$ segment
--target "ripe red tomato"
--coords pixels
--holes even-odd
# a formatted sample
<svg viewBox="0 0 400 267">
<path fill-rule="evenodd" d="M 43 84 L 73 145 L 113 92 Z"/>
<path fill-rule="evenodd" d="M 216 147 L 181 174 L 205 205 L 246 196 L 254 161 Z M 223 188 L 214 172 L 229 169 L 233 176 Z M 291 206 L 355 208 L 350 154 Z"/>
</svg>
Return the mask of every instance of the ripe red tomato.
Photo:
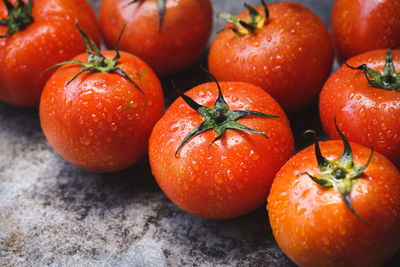
<svg viewBox="0 0 400 267">
<path fill-rule="evenodd" d="M 33 0 L 31 15 L 26 14 L 27 23 L 20 26 L 16 32 L 12 33 L 5 37 L 0 37 L 0 100 L 13 105 L 24 107 L 38 107 L 40 98 L 43 87 L 53 71 L 42 74 L 42 72 L 51 66 L 61 61 L 69 59 L 85 51 L 85 48 L 80 38 L 79 32 L 73 24 L 77 21 L 96 43 L 99 43 L 99 34 L 96 16 L 90 5 L 86 1 L 80 0 Z M 0 19 L 7 19 L 9 16 L 5 3 L 0 0 Z M 5 35 L 10 29 L 0 22 L 0 35 Z M 18 1 L 12 1 L 14 4 Z"/>
<path fill-rule="evenodd" d="M 287 112 L 295 112 L 302 108 L 311 101 L 321 88 L 332 67 L 333 57 L 333 44 L 329 32 L 321 20 L 308 9 L 296 3 L 286 2 L 268 4 L 269 16 L 264 22 L 265 12 L 262 6 L 256 7 L 258 14 L 255 18 L 254 23 L 246 23 L 255 29 L 252 31 L 242 26 L 237 27 L 232 24 L 227 24 L 226 27 L 235 27 L 234 31 L 227 29 L 219 33 L 212 44 L 209 53 L 209 69 L 220 81 L 245 81 L 260 86 L 275 98 Z M 245 11 L 237 16 L 244 22 L 251 21 L 249 11 Z M 239 29 L 239 33 L 235 33 L 236 29 Z"/>
<path fill-rule="evenodd" d="M 114 58 L 116 54 L 112 51 L 105 51 L 101 54 L 97 54 L 95 59 L 90 58 L 89 62 L 95 60 L 95 69 L 100 66 L 103 70 L 87 71 L 79 75 L 84 69 L 78 64 L 68 64 L 58 69 L 45 85 L 40 104 L 40 118 L 43 131 L 48 141 L 57 152 L 67 160 L 76 165 L 89 171 L 100 172 L 110 172 L 125 168 L 136 162 L 145 155 L 149 136 L 154 125 L 161 116 L 164 109 L 163 95 L 160 83 L 157 77 L 150 67 L 137 57 L 122 51 L 119 58 Z M 88 55 L 82 54 L 72 60 L 88 63 Z M 121 71 L 125 73 L 129 78 L 122 76 Z M 106 59 L 101 60 L 102 54 Z"/>
<path fill-rule="evenodd" d="M 288 119 L 283 111 L 276 101 L 259 87 L 241 82 L 221 82 L 220 86 L 227 105 L 231 111 L 227 111 L 225 106 L 215 99 L 220 99 L 216 83 L 208 83 L 202 84 L 187 92 L 187 95 L 202 106 L 201 116 L 184 102 L 182 98 L 177 99 L 157 123 L 154 128 L 149 141 L 149 155 L 152 172 L 163 191 L 176 205 L 190 213 L 201 217 L 222 219 L 236 217 L 247 213 L 265 203 L 273 177 L 279 169 L 294 152 L 294 142 Z M 249 133 L 242 130 L 250 130 L 231 121 L 239 118 L 233 110 L 253 110 L 278 116 L 280 118 L 270 118 L 254 115 L 244 116 L 236 122 L 258 131 Z M 217 134 L 211 130 L 202 132 L 193 138 L 193 131 L 197 128 L 208 125 L 213 125 Z M 212 107 L 214 103 L 218 108 L 209 109 L 204 107 Z M 202 116 L 208 117 L 205 124 Z M 212 143 L 218 135 L 220 139 Z M 224 132 L 224 126 L 229 128 Z M 269 139 L 262 135 L 267 135 Z"/>
<path fill-rule="evenodd" d="M 339 126 L 349 140 L 367 146 L 373 146 L 375 150 L 383 154 L 399 167 L 400 165 L 400 93 L 400 74 L 397 80 L 397 90 L 393 89 L 386 89 L 370 85 L 364 73 L 360 70 L 354 70 L 344 65 L 340 69 L 329 78 L 324 86 L 320 96 L 320 100 L 319 107 L 322 124 L 326 133 L 330 139 L 335 139 L 339 138 L 331 118 L 336 114 Z M 357 67 L 363 64 L 380 73 L 384 68 L 386 59 L 385 58 L 386 50 L 382 49 L 368 52 L 354 57 L 347 61 L 350 66 Z M 400 50 L 392 51 L 395 70 L 400 71 Z M 396 85 L 396 78 L 394 78 L 392 85 Z"/>
<path fill-rule="evenodd" d="M 267 207 L 272 230 L 276 240 L 283 252 L 299 266 L 380 266 L 396 254 L 400 246 L 400 173 L 390 161 L 379 153 L 370 154 L 372 150 L 351 142 L 352 154 L 347 153 L 343 156 L 344 147 L 341 141 L 336 140 L 321 143 L 321 162 L 317 162 L 315 146 L 311 146 L 298 153 L 285 164 L 278 173 L 272 185 Z M 347 203 L 351 203 L 352 212 Z M 328 159 L 327 165 L 323 162 Z M 343 190 L 348 193 L 343 195 Z M 326 187 L 320 185 L 326 183 Z"/>
<path fill-rule="evenodd" d="M 153 68 L 157 74 L 162 75 L 170 74 L 181 70 L 193 63 L 200 55 L 206 46 L 211 33 L 212 21 L 212 8 L 209 0 L 174 0 L 160 1 L 165 3 L 165 8 L 161 22 L 161 27 L 159 28 L 160 18 L 158 1 L 154 0 L 143 0 L 139 1 L 125 0 L 103 0 L 100 9 L 100 20 L 103 37 L 107 47 L 112 47 L 115 43 L 118 37 L 120 28 L 127 23 L 126 35 L 122 38 L 120 46 L 122 50 L 127 51 L 141 58 Z"/>
<path fill-rule="evenodd" d="M 340 0 L 336 0 L 333 5 L 331 19 L 331 24 L 336 47 L 337 48 L 339 61 L 342 62 L 353 56 L 372 50 L 383 48 L 395 48 L 400 47 L 400 12 L 400 0 L 360 0 L 356 1 Z"/>
</svg>

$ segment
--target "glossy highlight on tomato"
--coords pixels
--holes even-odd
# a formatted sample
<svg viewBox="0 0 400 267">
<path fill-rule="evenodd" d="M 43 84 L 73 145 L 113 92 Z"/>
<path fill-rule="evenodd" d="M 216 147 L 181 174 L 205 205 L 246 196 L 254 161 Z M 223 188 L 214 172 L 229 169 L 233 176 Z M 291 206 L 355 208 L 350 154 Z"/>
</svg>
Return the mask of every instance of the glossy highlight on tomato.
<svg viewBox="0 0 400 267">
<path fill-rule="evenodd" d="M 333 123 L 332 118 L 335 114 L 340 128 L 349 140 L 368 147 L 373 146 L 375 150 L 381 153 L 391 160 L 396 166 L 400 166 L 400 93 L 398 90 L 386 89 L 370 85 L 364 73 L 360 70 L 352 69 L 345 65 L 342 65 L 339 70 L 330 77 L 325 84 L 320 95 L 319 109 L 322 124 L 327 135 L 331 139 L 335 139 L 339 138 L 338 134 Z M 372 69 L 378 72 L 383 71 L 386 61 L 387 50 L 385 49 L 371 51 L 354 57 L 345 62 L 350 66 L 357 67 L 363 64 Z M 400 73 L 400 50 L 391 50 L 392 58 L 395 72 Z"/>
<path fill-rule="evenodd" d="M 331 70 L 334 55 L 332 39 L 326 27 L 318 17 L 308 9 L 297 3 L 289 2 L 279 2 L 267 4 L 269 16 L 264 22 L 262 20 L 265 16 L 265 9 L 262 5 L 255 8 L 261 18 L 255 20 L 254 31 L 249 31 L 243 27 L 234 27 L 233 23 L 228 23 L 225 30 L 219 33 L 210 47 L 208 65 L 211 72 L 221 81 L 243 81 L 258 85 L 278 101 L 285 111 L 289 113 L 298 111 L 309 103 L 321 89 L 324 82 Z M 236 16 L 244 22 L 251 22 L 249 9 Z M 236 30 L 231 30 L 232 26 Z"/>
<path fill-rule="evenodd" d="M 258 133 L 229 129 L 217 140 L 218 134 L 212 130 L 204 131 L 193 137 L 180 148 L 182 142 L 188 134 L 203 123 L 203 118 L 181 98 L 177 99 L 157 123 L 154 128 L 149 141 L 149 156 L 152 172 L 161 188 L 171 201 L 186 211 L 194 215 L 207 218 L 222 219 L 231 218 L 243 215 L 265 203 L 273 177 L 286 160 L 294 153 L 294 142 L 288 119 L 283 111 L 276 101 L 259 87 L 244 82 L 220 82 L 222 94 L 230 110 L 251 110 L 278 116 L 279 118 L 249 115 L 238 118 L 237 123 L 259 132 Z M 195 87 L 185 94 L 199 104 L 208 107 L 212 107 L 218 97 L 217 83 L 206 83 Z M 217 125 L 224 124 L 222 120 Z"/>
<path fill-rule="evenodd" d="M 319 169 L 314 146 L 310 146 L 293 157 L 280 169 L 272 185 L 267 207 L 271 226 L 275 239 L 284 253 L 299 266 L 380 266 L 394 256 L 400 247 L 400 173 L 392 163 L 381 154 L 374 152 L 370 162 L 367 167 L 357 179 L 352 180 L 352 188 L 350 195 L 352 206 L 359 216 L 355 216 L 347 205 L 344 198 L 336 187 L 324 187 L 312 180 L 310 174 L 318 179 L 326 174 Z M 320 143 L 321 153 L 326 159 L 337 162 L 343 155 L 344 148 L 342 141 L 334 140 Z M 350 143 L 354 165 L 359 167 L 365 165 L 371 156 L 371 149 L 359 145 L 355 143 Z M 340 177 L 334 181 L 340 182 Z"/>
<path fill-rule="evenodd" d="M 143 0 L 139 1 L 125 0 L 103 0 L 100 9 L 100 20 L 103 37 L 107 47 L 112 47 L 115 43 L 118 37 L 120 28 L 127 23 L 127 29 L 120 46 L 123 51 L 129 52 L 141 58 L 152 67 L 158 75 L 166 75 L 174 73 L 183 69 L 193 63 L 201 54 L 206 47 L 211 32 L 212 24 L 212 7 L 209 0 L 166 0 L 164 13 L 160 28 L 159 13 L 159 6 L 157 0 Z"/>
<path fill-rule="evenodd" d="M 73 24 L 77 21 L 98 45 L 100 39 L 96 16 L 90 5 L 86 1 L 80 0 L 33 0 L 31 17 L 32 21 L 17 31 L 7 36 L 0 39 L 0 100 L 12 105 L 23 107 L 38 107 L 41 93 L 46 82 L 53 72 L 42 73 L 49 67 L 57 63 L 71 58 L 85 51 L 84 45 L 81 41 L 79 32 Z M 8 18 L 8 14 L 6 6 L 4 2 L 0 0 L 0 18 L 4 19 Z M 8 28 L 4 25 L 0 24 L 0 35 L 6 35 Z M 18 1 L 10 1 L 16 5 Z"/>
</svg>

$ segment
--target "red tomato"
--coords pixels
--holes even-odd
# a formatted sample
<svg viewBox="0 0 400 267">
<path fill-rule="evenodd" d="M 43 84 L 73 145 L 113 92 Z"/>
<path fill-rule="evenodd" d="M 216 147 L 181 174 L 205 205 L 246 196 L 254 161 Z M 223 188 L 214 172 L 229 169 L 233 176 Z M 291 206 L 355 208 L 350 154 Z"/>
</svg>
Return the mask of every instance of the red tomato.
<svg viewBox="0 0 400 267">
<path fill-rule="evenodd" d="M 326 133 L 330 139 L 336 139 L 339 137 L 335 129 L 332 117 L 336 114 L 339 126 L 349 140 L 367 146 L 373 146 L 375 150 L 383 154 L 391 160 L 398 166 L 400 166 L 400 92 L 397 90 L 387 89 L 371 86 L 368 82 L 367 78 L 361 70 L 354 70 L 344 65 L 340 69 L 329 78 L 324 86 L 320 96 L 320 100 L 319 107 L 322 124 Z M 350 66 L 357 67 L 363 64 L 376 71 L 381 72 L 385 65 L 385 58 L 386 50 L 375 50 L 354 57 L 347 61 Z M 393 53 L 394 69 L 400 71 L 400 51 L 394 49 Z M 400 74 L 396 81 L 400 86 Z"/>
<path fill-rule="evenodd" d="M 108 64 L 117 63 L 108 71 L 88 71 L 79 75 L 84 69 L 79 64 L 67 64 L 56 71 L 46 84 L 40 101 L 40 118 L 43 131 L 48 141 L 57 152 L 67 160 L 76 165 L 89 171 L 100 172 L 110 172 L 125 168 L 136 162 L 147 153 L 147 141 L 154 125 L 161 116 L 164 109 L 164 102 L 160 82 L 155 74 L 141 59 L 122 51 L 120 60 L 112 60 L 115 56 L 114 51 L 103 51 L 105 65 L 98 62 L 103 68 L 108 68 Z M 88 63 L 88 55 L 82 54 L 72 60 Z M 125 73 L 129 78 L 124 77 L 116 68 Z M 96 58 L 103 57 L 99 53 Z"/>
<path fill-rule="evenodd" d="M 39 105 L 40 96 L 45 83 L 53 71 L 42 74 L 42 72 L 51 66 L 61 61 L 69 59 L 85 51 L 85 48 L 80 38 L 79 31 L 75 28 L 74 23 L 78 22 L 82 27 L 93 39 L 97 43 L 99 43 L 99 35 L 96 16 L 90 5 L 86 1 L 80 0 L 35 0 L 33 3 L 31 16 L 32 20 L 17 31 L 6 37 L 0 38 L 0 100 L 13 105 L 24 107 L 35 107 Z M 0 19 L 7 19 L 9 14 L 3 1 L 0 1 Z M 9 28 L 0 23 L 0 35 L 5 35 Z M 14 3 L 18 1 L 11 1 Z"/>
<path fill-rule="evenodd" d="M 204 107 L 208 107 L 224 105 L 216 101 L 218 94 L 216 83 L 208 83 L 200 85 L 187 92 L 188 96 L 201 105 L 208 118 L 206 125 L 212 124 L 217 134 L 211 130 L 205 131 L 185 141 L 186 136 L 191 136 L 195 128 L 204 125 L 202 117 L 180 98 L 173 103 L 162 118 L 158 121 L 154 128 L 149 141 L 149 155 L 152 172 L 163 191 L 176 205 L 190 213 L 201 217 L 222 219 L 240 216 L 247 213 L 265 203 L 273 177 L 279 169 L 294 152 L 294 143 L 288 120 L 283 111 L 276 101 L 259 87 L 250 84 L 239 82 L 220 82 L 223 96 L 230 110 L 253 110 L 278 116 L 280 118 L 268 118 L 252 115 L 242 117 L 237 122 L 259 132 L 248 133 L 229 119 L 235 117 L 226 110 L 222 111 L 213 110 Z M 222 128 L 229 125 L 237 130 L 228 129 L 225 133 Z M 222 138 L 212 143 L 218 136 Z M 267 135 L 269 139 L 262 135 Z"/>
<path fill-rule="evenodd" d="M 372 150 L 351 142 L 352 154 L 346 161 L 341 157 L 344 147 L 341 141 L 328 141 L 321 144 L 322 157 L 331 162 L 321 168 L 316 158 L 315 147 L 311 146 L 298 153 L 285 164 L 278 173 L 272 185 L 267 207 L 272 230 L 276 240 L 283 252 L 299 266 L 380 266 L 396 254 L 400 246 L 400 173 L 390 161 L 379 153 L 374 153 L 368 166 L 368 162 Z M 347 193 L 349 204 L 351 202 L 354 214 L 349 208 L 345 199 L 342 195 L 343 184 L 352 190 Z M 322 181 L 330 181 L 334 184 L 327 187 L 321 186 Z M 353 176 L 360 166 L 367 167 L 357 175 Z M 342 166 L 345 172 L 337 171 Z M 317 179 L 318 183 L 313 181 L 310 176 Z M 337 176 L 340 172 L 346 176 Z"/>
<path fill-rule="evenodd" d="M 160 29 L 159 26 L 160 20 L 159 7 L 156 0 L 143 0 L 132 4 L 128 4 L 133 0 L 103 0 L 100 9 L 100 20 L 103 36 L 107 47 L 112 47 L 115 43 L 118 37 L 120 28 L 127 23 L 127 30 L 125 35 L 121 41 L 121 49 L 129 52 L 141 58 L 153 68 L 157 74 L 162 75 L 170 74 L 181 70 L 193 63 L 200 55 L 206 46 L 211 32 L 212 22 L 212 8 L 209 0 L 174 0 L 160 1 L 165 3 L 165 8 Z"/>
<path fill-rule="evenodd" d="M 400 47 L 400 12 L 400 0 L 360 0 L 356 1 L 340 0 L 336 0 L 333 6 L 331 18 L 332 29 L 335 42 L 338 53 L 339 61 L 342 62 L 353 56 L 372 50 L 383 48 L 393 48 Z"/>
<path fill-rule="evenodd" d="M 275 98 L 287 112 L 294 112 L 299 110 L 311 101 L 321 88 L 332 67 L 333 57 L 333 44 L 329 32 L 321 20 L 308 9 L 296 3 L 286 2 L 268 4 L 269 17 L 263 22 L 265 12 L 262 6 L 256 7 L 258 18 L 254 23 L 254 32 L 247 30 L 244 26 L 234 28 L 242 32 L 236 33 L 229 29 L 220 32 L 212 43 L 209 53 L 209 70 L 215 74 L 216 78 L 223 81 L 245 81 L 260 86 Z M 249 11 L 245 11 L 237 16 L 243 21 L 251 21 Z M 226 27 L 233 27 L 233 24 L 227 24 Z"/>
</svg>

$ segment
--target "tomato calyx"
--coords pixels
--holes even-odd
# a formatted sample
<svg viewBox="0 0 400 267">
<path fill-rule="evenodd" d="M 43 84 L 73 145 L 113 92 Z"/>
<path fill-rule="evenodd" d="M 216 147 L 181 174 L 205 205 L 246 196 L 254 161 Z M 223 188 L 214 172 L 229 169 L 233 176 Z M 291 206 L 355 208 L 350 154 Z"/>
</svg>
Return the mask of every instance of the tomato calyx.
<svg viewBox="0 0 400 267">
<path fill-rule="evenodd" d="M 247 22 L 231 14 L 224 12 L 219 13 L 218 15 L 227 21 L 233 24 L 235 27 L 225 27 L 222 31 L 228 29 L 239 35 L 254 34 L 266 24 L 268 20 L 269 16 L 269 11 L 265 0 L 260 0 L 264 10 L 265 15 L 263 16 L 253 7 L 245 3 L 244 6 L 249 12 L 250 18 L 250 22 Z"/>
<path fill-rule="evenodd" d="M 121 37 L 126 25 L 125 24 L 121 32 L 117 41 L 115 49 L 116 55 L 112 60 L 106 58 L 101 54 L 99 49 L 92 39 L 83 31 L 77 23 L 75 24 L 78 29 L 85 44 L 88 59 L 87 63 L 75 60 L 65 61 L 54 65 L 44 71 L 45 72 L 56 67 L 68 64 L 77 64 L 83 67 L 84 69 L 78 73 L 70 80 L 66 83 L 65 87 L 67 86 L 80 75 L 86 72 L 97 72 L 108 73 L 115 72 L 119 74 L 125 78 L 130 82 L 142 93 L 144 93 L 137 84 L 120 68 L 117 65 L 120 58 L 120 54 L 118 48 Z"/>
<path fill-rule="evenodd" d="M 166 0 L 157 0 L 158 8 L 158 32 L 161 32 L 163 18 L 164 18 L 165 11 L 166 5 Z M 128 6 L 134 3 L 140 2 L 145 0 L 134 0 L 130 2 L 126 5 Z"/>
<path fill-rule="evenodd" d="M 336 121 L 336 115 L 334 119 L 336 129 L 341 137 L 344 146 L 344 150 L 339 160 L 330 161 L 323 156 L 320 149 L 318 140 L 315 141 L 315 153 L 317 161 L 321 174 L 318 178 L 312 175 L 307 172 L 303 173 L 309 177 L 315 182 L 321 186 L 328 188 L 332 187 L 340 193 L 350 211 L 360 220 L 365 224 L 369 224 L 363 220 L 354 209 L 351 202 L 350 195 L 352 189 L 355 183 L 356 179 L 359 179 L 361 174 L 366 170 L 371 161 L 374 151 L 371 146 L 371 153 L 365 165 L 359 167 L 354 164 L 352 149 L 347 139 L 337 126 Z"/>
<path fill-rule="evenodd" d="M 191 108 L 200 114 L 204 121 L 198 126 L 188 133 L 178 147 L 175 153 L 175 157 L 178 158 L 178 153 L 182 146 L 194 137 L 208 130 L 213 130 L 218 136 L 209 144 L 208 149 L 210 149 L 211 145 L 223 136 L 227 129 L 238 130 L 247 132 L 260 134 L 268 138 L 268 136 L 262 132 L 252 129 L 237 122 L 237 120 L 247 115 L 255 115 L 273 118 L 279 118 L 279 116 L 268 114 L 250 110 L 230 110 L 224 99 L 219 83 L 213 75 L 210 72 L 209 74 L 216 83 L 219 93 L 214 105 L 212 108 L 207 107 L 199 104 L 189 97 L 181 93 L 180 94 L 183 99 L 189 106 Z"/>
<path fill-rule="evenodd" d="M 22 0 L 18 0 L 18 5 L 14 6 L 9 0 L 2 0 L 6 6 L 8 13 L 8 19 L 0 19 L 0 25 L 8 27 L 8 29 L 5 35 L 0 35 L 0 38 L 4 38 L 11 35 L 16 32 L 20 31 L 33 22 L 32 11 L 33 0 L 29 0 L 26 4 Z"/>
<path fill-rule="evenodd" d="M 356 70 L 361 70 L 365 75 L 367 79 L 369 84 L 374 87 L 379 87 L 385 89 L 396 90 L 400 91 L 400 73 L 395 72 L 393 63 L 391 49 L 388 49 L 386 56 L 386 61 L 385 66 L 383 72 L 378 72 L 370 68 L 365 64 L 363 64 L 357 67 L 353 67 L 345 63 L 347 67 Z"/>
</svg>

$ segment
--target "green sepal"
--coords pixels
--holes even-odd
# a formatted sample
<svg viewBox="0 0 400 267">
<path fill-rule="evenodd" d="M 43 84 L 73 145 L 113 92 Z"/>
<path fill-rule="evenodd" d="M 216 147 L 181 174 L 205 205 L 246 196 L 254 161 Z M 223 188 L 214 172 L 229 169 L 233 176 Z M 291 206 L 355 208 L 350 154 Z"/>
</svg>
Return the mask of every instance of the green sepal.
<svg viewBox="0 0 400 267">
<path fill-rule="evenodd" d="M 188 133 L 175 151 L 175 156 L 177 159 L 179 150 L 194 137 L 208 130 L 213 130 L 217 135 L 215 139 L 209 144 L 208 148 L 210 148 L 212 144 L 221 138 L 225 133 L 227 129 L 243 131 L 262 135 L 267 138 L 269 137 L 266 134 L 250 128 L 238 123 L 237 120 L 248 115 L 255 115 L 273 118 L 278 118 L 278 116 L 249 110 L 230 110 L 224 99 L 219 83 L 213 75 L 207 71 L 210 77 L 216 82 L 219 94 L 215 102 L 214 107 L 210 108 L 199 104 L 189 97 L 184 94 L 182 94 L 178 91 L 182 98 L 188 105 L 191 108 L 200 114 L 204 121 L 197 127 Z"/>
<path fill-rule="evenodd" d="M 347 67 L 356 70 L 361 70 L 365 75 L 368 81 L 368 84 L 374 87 L 378 87 L 383 89 L 394 90 L 400 91 L 400 73 L 396 73 L 393 65 L 391 49 L 388 49 L 386 56 L 386 61 L 385 66 L 383 72 L 378 72 L 370 68 L 365 64 L 363 64 L 357 67 L 353 67 L 345 63 Z"/>
<path fill-rule="evenodd" d="M 339 191 L 349 210 L 361 221 L 366 224 L 367 224 L 357 213 L 354 209 L 351 202 L 350 194 L 355 182 L 367 168 L 371 162 L 374 150 L 371 147 L 371 153 L 366 163 L 362 167 L 355 166 L 351 146 L 347 139 L 337 125 L 335 114 L 334 119 L 335 127 L 341 137 L 343 143 L 344 149 L 340 159 L 331 161 L 323 157 L 317 139 L 315 142 L 315 153 L 320 171 L 321 171 L 321 176 L 317 178 L 306 172 L 304 173 L 320 186 L 327 187 L 332 187 Z"/>
<path fill-rule="evenodd" d="M 250 21 L 248 22 L 242 20 L 236 16 L 225 12 L 218 13 L 218 17 L 219 16 L 234 25 L 234 27 L 226 27 L 222 30 L 229 29 L 235 33 L 239 35 L 243 35 L 252 34 L 256 32 L 263 27 L 267 23 L 269 16 L 269 11 L 267 5 L 264 0 L 260 0 L 261 3 L 264 9 L 264 17 L 253 7 L 245 3 L 244 6 L 249 11 Z"/>
<path fill-rule="evenodd" d="M 120 58 L 119 48 L 118 50 L 120 40 L 126 26 L 125 24 L 120 34 L 116 44 L 115 50 L 116 54 L 114 59 L 110 60 L 106 58 L 101 54 L 100 50 L 95 43 L 80 27 L 77 23 L 75 24 L 79 31 L 84 42 L 88 59 L 88 62 L 86 63 L 74 60 L 61 62 L 54 65 L 46 69 L 42 74 L 54 68 L 64 65 L 71 64 L 75 64 L 79 65 L 84 68 L 79 72 L 71 79 L 66 83 L 66 87 L 73 81 L 82 74 L 86 72 L 96 72 L 109 73 L 113 72 L 117 73 L 122 76 L 135 86 L 141 93 L 144 93 L 140 88 L 122 69 L 118 67 L 118 62 Z"/>
<path fill-rule="evenodd" d="M 8 19 L 0 19 L 0 25 L 8 27 L 7 31 L 4 35 L 0 35 L 0 38 L 4 38 L 13 34 L 23 29 L 29 25 L 33 22 L 32 11 L 33 0 L 29 0 L 26 4 L 21 0 L 17 0 L 17 5 L 15 6 L 8 0 L 2 0 L 6 6 L 8 14 Z"/>
<path fill-rule="evenodd" d="M 166 6 L 166 0 L 157 0 L 158 8 L 158 32 L 161 32 L 162 24 L 165 12 Z M 139 2 L 145 0 L 133 0 L 127 4 L 127 6 L 131 4 Z"/>
</svg>

